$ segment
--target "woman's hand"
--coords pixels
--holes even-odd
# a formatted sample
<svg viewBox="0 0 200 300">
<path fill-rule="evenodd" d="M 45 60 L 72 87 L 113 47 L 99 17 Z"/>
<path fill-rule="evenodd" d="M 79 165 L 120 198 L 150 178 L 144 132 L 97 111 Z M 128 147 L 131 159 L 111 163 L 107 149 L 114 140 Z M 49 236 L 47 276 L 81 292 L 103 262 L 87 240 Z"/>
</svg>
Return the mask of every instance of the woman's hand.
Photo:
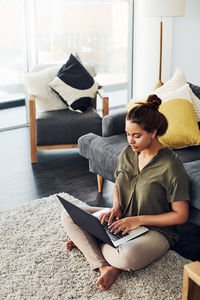
<svg viewBox="0 0 200 300">
<path fill-rule="evenodd" d="M 123 235 L 127 233 L 130 230 L 136 228 L 142 224 L 139 223 L 139 219 L 136 215 L 136 217 L 127 217 L 117 221 L 113 222 L 109 227 L 114 234 L 116 234 L 121 231 L 123 230 Z"/>
<path fill-rule="evenodd" d="M 112 200 L 113 198 L 113 208 L 108 211 L 109 212 L 103 213 L 99 216 L 99 220 L 101 221 L 101 224 L 103 224 L 105 220 L 109 219 L 108 220 L 108 225 L 110 225 L 112 223 L 113 219 L 118 220 L 121 218 L 122 214 L 122 212 L 119 201 L 119 195 L 117 183 L 115 183 L 113 191 Z"/>
<path fill-rule="evenodd" d="M 118 207 L 114 207 L 107 212 L 102 214 L 99 217 L 99 219 L 101 222 L 102 225 L 107 218 L 108 220 L 108 225 L 110 225 L 115 217 L 116 220 L 119 220 L 120 219 L 122 215 L 122 211 L 120 206 L 116 206 Z"/>
</svg>

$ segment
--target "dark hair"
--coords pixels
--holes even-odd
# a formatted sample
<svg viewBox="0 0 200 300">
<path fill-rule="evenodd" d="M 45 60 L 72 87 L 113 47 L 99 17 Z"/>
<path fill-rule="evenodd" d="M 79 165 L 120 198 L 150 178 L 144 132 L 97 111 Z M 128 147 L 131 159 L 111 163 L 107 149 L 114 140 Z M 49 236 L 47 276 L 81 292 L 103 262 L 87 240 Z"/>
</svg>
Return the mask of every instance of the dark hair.
<svg viewBox="0 0 200 300">
<path fill-rule="evenodd" d="M 128 120 L 134 123 L 136 123 L 142 127 L 142 129 L 150 133 L 151 132 L 156 129 L 157 129 L 157 134 L 155 135 L 160 136 L 164 135 L 167 130 L 168 126 L 168 123 L 166 118 L 158 109 L 161 103 L 162 103 L 161 99 L 154 94 L 150 95 L 149 95 L 146 102 L 140 102 L 136 103 L 137 105 L 131 109 L 128 113 L 126 117 L 126 120 Z"/>
</svg>

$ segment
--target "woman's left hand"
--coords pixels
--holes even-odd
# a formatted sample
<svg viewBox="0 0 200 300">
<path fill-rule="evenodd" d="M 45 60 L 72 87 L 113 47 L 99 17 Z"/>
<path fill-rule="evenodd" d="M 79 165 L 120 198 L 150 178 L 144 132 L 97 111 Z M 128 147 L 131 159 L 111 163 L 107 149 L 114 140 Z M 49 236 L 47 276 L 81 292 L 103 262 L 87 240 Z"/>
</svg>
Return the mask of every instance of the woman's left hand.
<svg viewBox="0 0 200 300">
<path fill-rule="evenodd" d="M 116 234 L 122 230 L 123 230 L 123 233 L 121 234 L 125 234 L 130 230 L 136 228 L 142 224 L 139 223 L 139 219 L 136 215 L 136 217 L 127 217 L 119 220 L 112 223 L 109 227 L 114 234 Z"/>
</svg>

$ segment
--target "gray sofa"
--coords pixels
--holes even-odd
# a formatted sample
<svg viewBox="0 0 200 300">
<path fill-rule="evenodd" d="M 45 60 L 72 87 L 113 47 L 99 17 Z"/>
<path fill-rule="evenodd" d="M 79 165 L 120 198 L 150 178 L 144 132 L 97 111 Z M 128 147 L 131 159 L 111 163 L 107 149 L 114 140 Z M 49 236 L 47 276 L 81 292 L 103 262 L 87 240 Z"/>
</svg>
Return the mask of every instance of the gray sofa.
<svg viewBox="0 0 200 300">
<path fill-rule="evenodd" d="M 81 137 L 78 141 L 80 154 L 89 160 L 89 170 L 94 173 L 103 177 L 104 178 L 114 182 L 114 175 L 113 175 L 117 165 L 119 155 L 124 148 L 128 145 L 125 130 L 125 117 L 128 111 L 124 108 L 104 117 L 102 124 L 102 136 L 90 133 Z M 200 242 L 200 169 L 200 146 L 193 146 L 174 150 L 178 154 L 184 165 L 190 177 L 191 183 L 191 192 L 190 215 L 188 224 L 195 224 L 197 231 L 197 237 Z M 200 87 L 190 84 L 190 86 L 198 98 L 200 98 Z M 199 252 L 200 254 L 200 244 L 198 244 Z"/>
</svg>

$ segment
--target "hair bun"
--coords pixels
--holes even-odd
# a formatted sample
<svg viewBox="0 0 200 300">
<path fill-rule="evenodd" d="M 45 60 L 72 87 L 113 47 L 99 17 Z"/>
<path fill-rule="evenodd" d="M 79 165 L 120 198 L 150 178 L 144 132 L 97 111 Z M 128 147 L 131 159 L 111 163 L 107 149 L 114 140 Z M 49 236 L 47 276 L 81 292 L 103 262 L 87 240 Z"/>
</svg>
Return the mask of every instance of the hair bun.
<svg viewBox="0 0 200 300">
<path fill-rule="evenodd" d="M 147 103 L 152 105 L 154 109 L 158 110 L 159 107 L 162 102 L 162 100 L 155 94 L 151 94 L 153 95 L 149 95 L 147 99 Z"/>
</svg>

